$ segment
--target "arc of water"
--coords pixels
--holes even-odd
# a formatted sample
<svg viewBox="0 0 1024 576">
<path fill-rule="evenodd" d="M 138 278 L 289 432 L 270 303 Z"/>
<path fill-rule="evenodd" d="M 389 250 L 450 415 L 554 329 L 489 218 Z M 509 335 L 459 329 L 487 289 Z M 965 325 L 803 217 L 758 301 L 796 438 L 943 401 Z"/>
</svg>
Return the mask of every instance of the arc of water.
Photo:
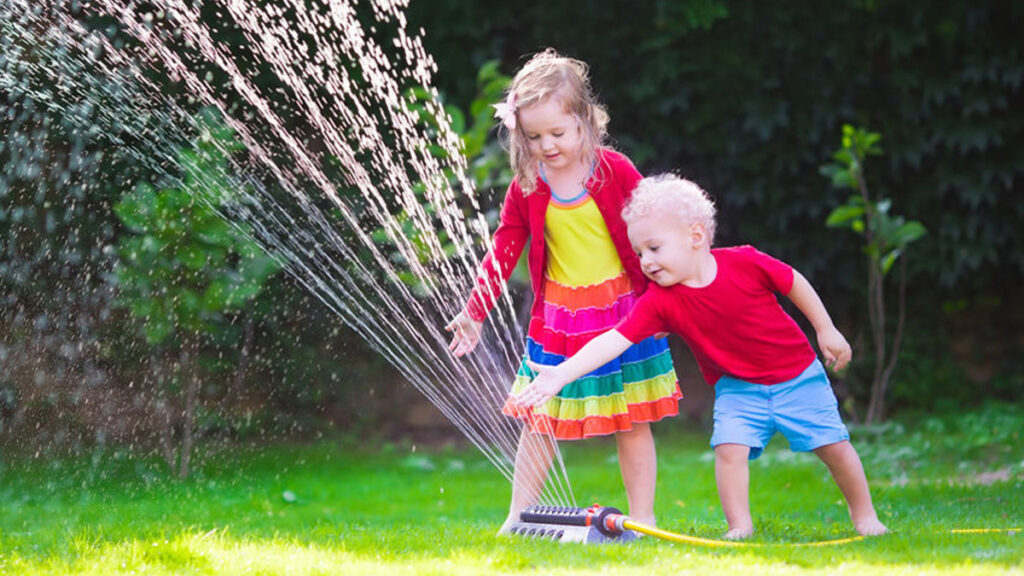
<svg viewBox="0 0 1024 576">
<path fill-rule="evenodd" d="M 456 195 L 445 174 L 453 174 L 471 207 L 480 211 L 457 139 L 435 98 L 425 105 L 439 119 L 439 143 L 450 152 L 445 163 L 429 153 L 393 76 L 398 72 L 377 46 L 360 34 L 350 37 L 338 30 L 362 31 L 349 3 L 330 1 L 327 15 L 303 13 L 301 1 L 287 3 L 299 14 L 297 31 L 275 24 L 276 9 L 234 0 L 223 3 L 260 55 L 291 90 L 296 108 L 303 110 L 329 151 L 346 165 L 348 182 L 366 193 L 370 213 L 427 294 L 418 298 L 399 278 L 399 272 L 375 243 L 301 142 L 290 134 L 269 102 L 201 25 L 197 9 L 179 0 L 165 2 L 185 38 L 202 57 L 227 73 L 233 88 L 267 125 L 272 136 L 287 152 L 288 163 L 278 159 L 246 122 L 225 112 L 230 108 L 215 88 L 168 45 L 129 1 L 101 0 L 93 8 L 115 16 L 127 32 L 140 41 L 160 64 L 182 80 L 199 100 L 217 106 L 250 151 L 249 161 L 234 160 L 235 174 L 245 185 L 238 190 L 241 200 L 228 206 L 224 217 L 249 223 L 253 236 L 285 262 L 294 277 L 387 358 L 509 478 L 518 438 L 519 424 L 498 414 L 507 392 L 508 371 L 519 356 L 511 345 L 522 341 L 512 320 L 515 314 L 506 290 L 497 311 L 498 351 L 485 346 L 467 362 L 455 362 L 446 351 L 446 336 L 436 325 L 438 311 L 453 316 L 460 299 L 450 297 L 468 288 L 480 263 L 471 247 L 474 236 L 487 231 L 481 216 L 466 221 L 457 206 Z M 172 159 L 165 143 L 188 141 L 182 125 L 190 119 L 141 74 L 134 61 L 101 37 L 90 36 L 74 19 L 62 15 L 60 24 L 103 46 L 103 58 L 91 58 L 100 76 L 123 79 L 124 68 L 139 76 L 136 87 L 148 98 L 122 97 L 124 105 L 143 115 L 168 119 L 156 141 L 166 146 L 131 152 L 155 165 Z M 429 87 L 433 61 L 426 56 L 418 39 L 405 34 L 404 3 L 371 3 L 375 18 L 398 22 L 396 45 L 415 82 Z M 360 70 L 371 75 L 372 88 L 381 93 L 376 109 L 383 115 L 381 121 L 396 132 L 394 152 L 372 127 L 360 124 L 373 115 L 359 99 L 346 99 L 357 84 L 338 63 L 355 52 Z M 391 215 L 386 190 L 410 220 L 419 240 L 435 255 L 443 250 L 432 216 L 440 219 L 442 231 L 455 241 L 455 258 L 432 257 L 421 263 L 422 250 Z M 331 204 L 371 259 L 365 263 L 299 183 L 308 180 Z M 559 467 L 541 500 L 550 503 L 573 503 L 570 487 L 559 455 Z M 379 318 L 365 312 L 375 305 L 364 292 L 376 282 L 375 270 L 384 274 L 392 291 L 378 293 L 385 307 Z M 297 220 L 258 175 L 267 173 L 303 212 L 306 221 Z M 358 145 L 374 152 L 365 168 L 341 134 L 356 133 Z M 328 40 L 310 55 L 297 32 L 316 38 L 326 29 Z M 325 86 L 327 97 L 310 92 L 302 76 L 304 72 Z M 414 193 L 408 170 L 418 175 L 430 213 Z M 152 127 L 127 126 L 138 138 L 153 137 Z M 117 125 L 116 114 L 104 112 L 105 122 Z M 336 110 L 341 126 L 322 112 Z M 297 63 L 294 55 L 308 59 Z"/>
</svg>

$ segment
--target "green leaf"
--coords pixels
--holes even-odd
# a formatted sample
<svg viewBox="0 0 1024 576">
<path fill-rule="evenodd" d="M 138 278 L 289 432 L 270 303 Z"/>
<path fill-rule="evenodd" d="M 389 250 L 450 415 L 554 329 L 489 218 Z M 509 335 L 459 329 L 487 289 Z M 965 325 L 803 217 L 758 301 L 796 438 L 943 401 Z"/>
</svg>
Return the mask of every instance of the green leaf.
<svg viewBox="0 0 1024 576">
<path fill-rule="evenodd" d="M 192 244 L 178 253 L 179 260 L 188 268 L 192 270 L 201 270 L 207 266 L 208 261 L 208 257 L 207 253 L 200 244 Z"/>
<path fill-rule="evenodd" d="M 855 163 L 855 159 L 852 153 L 848 148 L 844 147 L 833 154 L 833 159 L 837 161 L 841 166 L 848 168 L 851 164 Z"/>
<path fill-rule="evenodd" d="M 483 84 L 500 75 L 499 68 L 500 60 L 496 59 L 492 59 L 484 62 L 480 67 L 477 74 L 477 84 Z"/>
<path fill-rule="evenodd" d="M 174 331 L 174 324 L 171 318 L 161 315 L 150 315 L 145 320 L 144 331 L 147 342 L 151 345 L 159 344 L 165 341 Z"/>
<path fill-rule="evenodd" d="M 152 219 L 155 205 L 154 191 L 152 187 L 145 183 L 139 183 L 132 191 L 124 196 L 114 207 L 114 212 L 122 222 L 135 233 L 145 232 Z"/>
<path fill-rule="evenodd" d="M 903 252 L 899 249 L 894 249 L 883 256 L 880 262 L 880 268 L 883 276 L 887 275 L 895 262 Z"/>
<path fill-rule="evenodd" d="M 858 206 L 844 205 L 836 208 L 830 213 L 826 220 L 826 226 L 832 227 L 853 226 L 852 221 L 862 219 L 865 211 L 863 206 Z"/>
<path fill-rule="evenodd" d="M 465 115 L 458 107 L 452 106 L 446 106 L 445 110 L 449 115 L 451 119 L 451 129 L 458 134 L 464 132 L 466 128 L 466 120 Z"/>
<path fill-rule="evenodd" d="M 893 243 L 904 246 L 917 240 L 927 234 L 927 230 L 919 221 L 910 221 L 899 227 L 893 234 L 894 238 Z"/>
<path fill-rule="evenodd" d="M 280 263 L 270 256 L 261 252 L 245 259 L 239 264 L 239 272 L 245 278 L 263 284 L 265 280 L 281 269 Z"/>
</svg>

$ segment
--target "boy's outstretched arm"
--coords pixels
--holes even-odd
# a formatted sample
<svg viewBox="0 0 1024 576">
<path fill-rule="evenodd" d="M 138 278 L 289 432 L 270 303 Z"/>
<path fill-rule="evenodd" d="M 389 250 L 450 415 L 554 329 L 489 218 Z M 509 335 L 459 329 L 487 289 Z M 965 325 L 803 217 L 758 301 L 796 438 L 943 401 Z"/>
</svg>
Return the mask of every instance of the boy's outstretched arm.
<svg viewBox="0 0 1024 576">
<path fill-rule="evenodd" d="M 835 371 L 840 371 L 846 367 L 852 358 L 852 349 L 843 335 L 838 331 L 818 294 L 803 275 L 795 270 L 793 284 L 788 297 L 811 323 L 816 332 L 819 348 L 825 360 L 826 366 Z"/>
<path fill-rule="evenodd" d="M 627 350 L 633 343 L 617 331 L 613 329 L 593 339 L 575 354 L 557 366 L 544 366 L 528 361 L 528 366 L 537 373 L 535 379 L 515 396 L 515 402 L 525 406 L 539 406 L 557 394 L 567 384 L 607 363 Z"/>
</svg>

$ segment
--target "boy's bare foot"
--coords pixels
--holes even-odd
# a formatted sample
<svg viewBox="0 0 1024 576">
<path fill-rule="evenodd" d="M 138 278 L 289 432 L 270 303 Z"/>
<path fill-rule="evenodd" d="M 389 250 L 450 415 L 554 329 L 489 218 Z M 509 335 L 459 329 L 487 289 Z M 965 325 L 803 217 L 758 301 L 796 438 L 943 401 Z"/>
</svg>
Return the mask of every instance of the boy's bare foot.
<svg viewBox="0 0 1024 576">
<path fill-rule="evenodd" d="M 877 518 L 867 521 L 860 522 L 855 524 L 855 529 L 861 536 L 875 536 L 884 534 L 888 532 L 887 526 L 883 525 Z"/>
<path fill-rule="evenodd" d="M 750 528 L 732 528 L 723 535 L 723 539 L 728 540 L 742 540 L 751 537 L 754 531 L 752 527 Z"/>
</svg>

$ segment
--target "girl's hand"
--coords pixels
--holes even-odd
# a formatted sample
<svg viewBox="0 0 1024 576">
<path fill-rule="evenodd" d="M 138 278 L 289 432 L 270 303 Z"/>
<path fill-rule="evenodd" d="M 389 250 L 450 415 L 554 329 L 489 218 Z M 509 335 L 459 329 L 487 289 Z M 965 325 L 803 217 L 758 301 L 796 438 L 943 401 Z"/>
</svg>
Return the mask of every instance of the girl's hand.
<svg viewBox="0 0 1024 576">
<path fill-rule="evenodd" d="M 554 366 L 539 365 L 531 361 L 526 361 L 527 366 L 537 374 L 533 381 L 517 394 L 514 399 L 517 404 L 535 407 L 542 405 L 560 392 L 563 387 L 568 384 L 559 374 L 559 370 Z"/>
<path fill-rule="evenodd" d="M 451 341 L 448 347 L 455 357 L 461 357 L 473 351 L 479 342 L 482 328 L 482 322 L 475 321 L 464 312 L 461 312 L 445 326 L 445 330 L 454 333 Z"/>
<path fill-rule="evenodd" d="M 818 344 L 825 361 L 826 366 L 830 369 L 836 372 L 842 371 L 849 363 L 852 358 L 852 351 L 851 347 L 845 338 L 834 326 L 826 330 L 818 331 L 817 336 Z"/>
</svg>

